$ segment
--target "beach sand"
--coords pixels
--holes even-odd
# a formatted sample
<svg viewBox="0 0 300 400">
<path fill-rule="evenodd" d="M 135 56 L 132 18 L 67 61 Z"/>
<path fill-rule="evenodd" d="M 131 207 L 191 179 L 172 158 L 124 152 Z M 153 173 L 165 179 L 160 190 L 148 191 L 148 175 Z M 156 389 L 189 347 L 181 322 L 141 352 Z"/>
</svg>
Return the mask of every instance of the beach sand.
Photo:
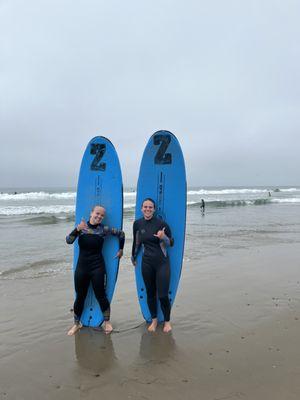
<svg viewBox="0 0 300 400">
<path fill-rule="evenodd" d="M 72 322 L 72 316 L 69 310 L 72 304 L 73 292 L 71 272 L 37 279 L 1 280 L 0 385 L 0 400 L 67 399 L 182 399 L 225 400 L 229 399 L 266 400 L 298 400 L 300 396 L 300 249 L 298 244 L 286 243 L 245 249 L 228 249 L 222 254 L 201 259 L 197 262 L 185 262 L 178 294 L 172 314 L 173 334 L 163 334 L 160 327 L 155 334 L 148 333 L 142 319 L 136 297 L 132 268 L 128 265 L 121 266 L 118 283 L 112 306 L 112 322 L 116 331 L 109 336 L 100 331 L 84 328 L 74 337 L 67 337 L 66 333 Z"/>
</svg>

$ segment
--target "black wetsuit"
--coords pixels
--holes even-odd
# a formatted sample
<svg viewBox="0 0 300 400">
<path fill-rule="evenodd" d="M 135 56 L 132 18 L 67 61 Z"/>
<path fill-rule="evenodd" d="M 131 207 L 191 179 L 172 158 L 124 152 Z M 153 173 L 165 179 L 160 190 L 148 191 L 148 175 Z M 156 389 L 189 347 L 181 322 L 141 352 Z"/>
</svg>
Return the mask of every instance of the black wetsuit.
<svg viewBox="0 0 300 400">
<path fill-rule="evenodd" d="M 171 236 L 171 231 L 168 225 L 162 220 L 156 217 L 152 217 L 149 221 L 144 218 L 135 221 L 133 227 L 133 235 L 132 260 L 134 263 L 141 245 L 143 246 L 142 269 L 142 275 L 146 288 L 148 305 L 152 318 L 157 318 L 157 294 L 160 302 L 165 321 L 170 321 L 170 302 L 168 294 L 170 279 L 170 269 L 169 260 L 166 249 L 167 246 L 172 246 L 174 241 Z M 154 236 L 157 232 L 165 228 L 166 239 L 162 240 Z"/>
<path fill-rule="evenodd" d="M 87 223 L 88 229 L 79 231 L 75 228 L 66 238 L 67 244 L 72 244 L 78 236 L 79 255 L 75 272 L 74 277 L 76 296 L 74 304 L 74 315 L 75 321 L 79 321 L 84 307 L 84 303 L 90 283 L 91 282 L 97 300 L 104 316 L 105 321 L 110 319 L 110 305 L 105 292 L 105 278 L 106 272 L 104 259 L 102 253 L 103 242 L 106 236 L 111 235 L 118 236 L 120 249 L 123 249 L 125 240 L 125 236 L 123 231 L 105 226 L 101 224 L 93 225 L 89 222 Z"/>
<path fill-rule="evenodd" d="M 202 198 L 201 200 L 201 204 L 200 207 L 202 212 L 204 213 L 205 211 L 205 202 Z"/>
</svg>

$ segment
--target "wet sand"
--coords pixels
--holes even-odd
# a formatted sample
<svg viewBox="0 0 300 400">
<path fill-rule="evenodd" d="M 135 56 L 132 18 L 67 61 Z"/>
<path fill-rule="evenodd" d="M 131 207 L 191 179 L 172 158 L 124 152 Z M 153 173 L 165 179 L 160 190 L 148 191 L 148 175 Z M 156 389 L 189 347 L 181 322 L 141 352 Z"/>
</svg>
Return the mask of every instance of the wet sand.
<svg viewBox="0 0 300 400">
<path fill-rule="evenodd" d="M 148 334 L 142 320 L 136 298 L 132 268 L 128 265 L 122 266 L 112 308 L 112 322 L 116 330 L 112 335 L 86 328 L 73 338 L 66 337 L 66 331 L 73 321 L 69 310 L 73 297 L 72 279 L 70 273 L 37 279 L 1 280 L 0 385 L 0 400 L 31 399 L 135 399 L 191 399 L 218 400 L 232 399 L 275 400 L 300 399 L 300 247 L 296 244 L 282 244 L 248 249 L 228 250 L 222 255 L 204 258 L 197 263 L 185 262 L 180 286 L 173 313 L 173 334 L 163 334 L 160 327 L 155 334 Z"/>
</svg>

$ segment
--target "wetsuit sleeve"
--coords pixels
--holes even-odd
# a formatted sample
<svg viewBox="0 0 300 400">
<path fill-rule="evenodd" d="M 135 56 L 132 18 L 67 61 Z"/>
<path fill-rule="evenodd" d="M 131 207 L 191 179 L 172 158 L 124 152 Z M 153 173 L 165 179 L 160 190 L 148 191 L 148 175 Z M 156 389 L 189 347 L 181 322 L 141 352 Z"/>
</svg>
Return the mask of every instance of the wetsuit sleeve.
<svg viewBox="0 0 300 400">
<path fill-rule="evenodd" d="M 162 240 L 166 245 L 172 247 L 174 244 L 174 240 L 172 236 L 171 230 L 168 224 L 164 222 L 161 229 L 163 229 L 164 226 L 165 228 L 165 233 L 166 237 L 163 239 Z"/>
<path fill-rule="evenodd" d="M 133 239 L 132 252 L 131 261 L 134 263 L 136 259 L 139 249 L 141 245 L 139 238 L 139 233 L 137 221 L 135 221 L 133 225 Z"/>
<path fill-rule="evenodd" d="M 104 229 L 103 229 L 105 236 L 111 235 L 113 236 L 117 236 L 119 239 L 119 249 L 122 250 L 123 250 L 125 242 L 125 235 L 124 231 L 116 228 L 109 228 L 108 226 L 104 226 Z"/>
<path fill-rule="evenodd" d="M 73 244 L 76 239 L 79 235 L 79 232 L 76 227 L 69 235 L 67 235 L 66 239 L 66 243 L 69 244 Z"/>
</svg>

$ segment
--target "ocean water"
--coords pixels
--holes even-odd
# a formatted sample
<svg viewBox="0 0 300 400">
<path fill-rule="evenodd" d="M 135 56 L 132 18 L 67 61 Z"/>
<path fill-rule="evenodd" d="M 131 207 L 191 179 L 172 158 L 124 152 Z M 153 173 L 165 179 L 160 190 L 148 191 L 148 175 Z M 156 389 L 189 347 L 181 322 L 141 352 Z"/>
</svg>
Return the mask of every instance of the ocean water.
<svg viewBox="0 0 300 400">
<path fill-rule="evenodd" d="M 225 254 L 228 250 L 261 246 L 285 242 L 300 242 L 300 187 L 189 187 L 187 195 L 187 218 L 186 241 L 184 260 L 184 269 L 191 262 L 198 262 L 201 269 L 201 260 L 206 257 Z M 0 262 L 0 280 L 13 279 L 33 279 L 69 273 L 72 267 L 72 247 L 65 244 L 65 236 L 74 228 L 74 218 L 76 193 L 74 188 L 16 188 L 12 189 L 2 188 L 0 192 L 0 222 L 2 234 L 0 244 L 1 257 Z M 134 218 L 135 196 L 135 188 L 126 188 L 124 192 L 124 228 L 126 236 L 125 253 L 121 263 L 121 269 L 131 269 L 130 252 L 132 241 L 132 225 Z M 206 204 L 205 213 L 201 213 L 200 204 L 202 198 Z"/>
</svg>

